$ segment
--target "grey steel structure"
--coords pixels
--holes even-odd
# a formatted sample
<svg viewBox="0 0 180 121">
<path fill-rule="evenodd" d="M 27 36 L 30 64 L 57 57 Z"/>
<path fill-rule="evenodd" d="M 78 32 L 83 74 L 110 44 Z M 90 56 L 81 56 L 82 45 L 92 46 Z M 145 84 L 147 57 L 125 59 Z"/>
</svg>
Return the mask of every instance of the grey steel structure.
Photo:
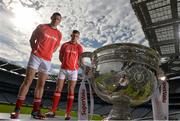
<svg viewBox="0 0 180 121">
<path fill-rule="evenodd" d="M 158 51 L 161 57 L 161 66 L 164 71 L 165 71 L 165 75 L 170 78 L 171 77 L 180 76 L 180 0 L 130 0 L 133 9 L 138 19 L 141 24 L 146 38 L 149 42 L 150 47 Z"/>
</svg>

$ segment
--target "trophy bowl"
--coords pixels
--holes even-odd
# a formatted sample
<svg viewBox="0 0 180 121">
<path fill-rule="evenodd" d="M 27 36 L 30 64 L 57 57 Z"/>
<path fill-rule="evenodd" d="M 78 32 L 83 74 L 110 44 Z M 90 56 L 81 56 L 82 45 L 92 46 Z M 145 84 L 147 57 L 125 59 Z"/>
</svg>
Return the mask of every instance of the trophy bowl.
<svg viewBox="0 0 180 121">
<path fill-rule="evenodd" d="M 119 43 L 117 44 L 113 44 L 109 45 L 99 48 L 93 52 L 84 52 L 81 56 L 80 63 L 81 67 L 83 67 L 82 58 L 89 57 L 91 61 L 92 66 L 91 67 L 91 74 L 89 75 L 91 79 L 91 83 L 94 90 L 97 95 L 103 100 L 109 103 L 113 104 L 111 111 L 106 119 L 109 120 L 122 120 L 127 119 L 125 120 L 132 119 L 128 110 L 129 106 L 136 106 L 141 104 L 151 99 L 153 92 L 157 89 L 158 85 L 156 77 L 156 74 L 159 68 L 159 55 L 152 49 L 145 46 L 131 43 Z"/>
</svg>

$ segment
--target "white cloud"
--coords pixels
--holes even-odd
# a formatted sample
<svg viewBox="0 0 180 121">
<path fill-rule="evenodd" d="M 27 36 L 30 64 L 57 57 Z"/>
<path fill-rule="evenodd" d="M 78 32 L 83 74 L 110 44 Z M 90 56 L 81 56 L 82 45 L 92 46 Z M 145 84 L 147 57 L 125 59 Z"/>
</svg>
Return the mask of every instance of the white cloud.
<svg viewBox="0 0 180 121">
<path fill-rule="evenodd" d="M 81 32 L 82 44 L 84 44 L 85 51 L 93 51 L 97 48 L 108 44 L 125 42 L 140 43 L 148 46 L 148 42 L 144 38 L 144 34 L 138 21 L 131 7 L 129 0 L 73 0 L 12 0 L 0 0 L 0 28 L 4 28 L 0 30 L 0 53 L 1 57 L 12 60 L 17 61 L 24 63 L 27 63 L 30 51 L 29 39 L 33 30 L 38 24 L 43 23 L 47 23 L 50 21 L 50 17 L 53 12 L 58 11 L 62 14 L 63 18 L 61 25 L 59 27 L 63 34 L 63 39 L 62 44 L 70 38 L 70 34 L 73 29 L 77 29 Z M 59 64 L 58 56 L 58 52 L 54 53 L 53 64 Z"/>
</svg>

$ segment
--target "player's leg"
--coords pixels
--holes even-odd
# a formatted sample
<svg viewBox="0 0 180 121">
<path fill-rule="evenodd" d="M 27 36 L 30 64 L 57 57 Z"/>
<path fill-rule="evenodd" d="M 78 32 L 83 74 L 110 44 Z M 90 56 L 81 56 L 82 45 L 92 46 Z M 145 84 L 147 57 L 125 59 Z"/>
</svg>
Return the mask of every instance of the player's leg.
<svg viewBox="0 0 180 121">
<path fill-rule="evenodd" d="M 41 114 L 40 110 L 42 95 L 43 95 L 45 82 L 48 77 L 48 73 L 50 69 L 51 65 L 50 61 L 46 61 L 42 59 L 41 59 L 42 61 L 39 67 L 38 72 L 39 70 L 38 75 L 38 79 L 36 85 L 34 96 L 33 109 L 31 114 L 33 118 L 38 119 L 43 119 L 46 117 L 42 114 Z"/>
<path fill-rule="evenodd" d="M 68 94 L 67 98 L 67 102 L 66 111 L 65 120 L 70 120 L 71 116 L 71 111 L 74 99 L 74 92 L 77 80 L 78 72 L 77 70 L 73 70 L 75 71 L 70 71 L 69 73 L 68 80 L 70 81 L 69 84 Z"/>
<path fill-rule="evenodd" d="M 48 117 L 53 118 L 55 115 L 56 110 L 57 110 L 61 95 L 62 90 L 64 86 L 64 82 L 66 73 L 66 70 L 60 69 L 60 71 L 58 75 L 58 78 L 56 84 L 56 89 L 54 93 L 52 103 L 52 107 L 50 111 L 45 114 L 47 118 Z"/>
<path fill-rule="evenodd" d="M 22 106 L 28 92 L 29 88 L 31 84 L 37 69 L 39 65 L 39 62 L 34 55 L 31 54 L 28 64 L 28 66 L 26 70 L 26 76 L 23 82 L 20 87 L 16 102 L 16 105 L 14 111 L 10 114 L 10 118 L 14 119 L 18 118 L 20 110 L 20 109 Z"/>
</svg>

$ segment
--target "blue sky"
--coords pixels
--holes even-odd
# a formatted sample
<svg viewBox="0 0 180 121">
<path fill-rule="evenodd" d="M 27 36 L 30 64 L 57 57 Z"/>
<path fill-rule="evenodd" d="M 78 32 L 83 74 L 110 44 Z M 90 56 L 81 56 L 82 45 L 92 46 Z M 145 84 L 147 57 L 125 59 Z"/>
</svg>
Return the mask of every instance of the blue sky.
<svg viewBox="0 0 180 121">
<path fill-rule="evenodd" d="M 65 0 L 0 0 L 0 57 L 5 59 L 10 62 L 14 63 L 21 66 L 26 67 L 30 53 L 29 39 L 33 30 L 35 29 L 38 24 L 45 23 L 49 23 L 51 14 L 56 11 L 60 12 L 62 14 L 63 18 L 61 23 L 58 27 L 63 34 L 63 39 L 61 44 L 69 40 L 70 38 L 70 34 L 73 29 L 78 29 L 81 33 L 81 37 L 80 41 L 83 46 L 85 51 L 93 51 L 98 48 L 108 44 L 128 42 L 137 43 L 148 46 L 148 42 L 145 38 L 141 26 L 136 17 L 134 12 L 131 7 L 129 0 Z M 54 55 L 52 60 L 53 68 L 57 68 L 61 64 L 58 59 L 58 50 Z"/>
</svg>

